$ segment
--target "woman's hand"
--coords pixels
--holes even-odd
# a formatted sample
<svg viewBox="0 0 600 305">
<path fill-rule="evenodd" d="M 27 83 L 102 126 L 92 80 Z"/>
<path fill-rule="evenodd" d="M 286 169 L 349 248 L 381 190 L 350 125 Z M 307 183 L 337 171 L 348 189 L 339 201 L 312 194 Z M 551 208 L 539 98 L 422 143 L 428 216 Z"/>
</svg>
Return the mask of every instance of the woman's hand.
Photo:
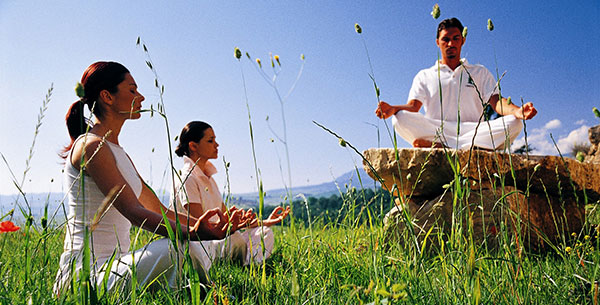
<svg viewBox="0 0 600 305">
<path fill-rule="evenodd" d="M 190 239 L 195 240 L 219 240 L 225 238 L 227 233 L 228 219 L 226 215 L 218 208 L 214 208 L 205 212 L 197 221 L 194 225 L 189 231 Z M 219 220 L 215 222 L 209 219 L 216 215 L 218 216 Z"/>
<path fill-rule="evenodd" d="M 265 226 L 271 226 L 279 223 L 284 219 L 286 218 L 290 211 L 289 207 L 284 208 L 280 206 L 276 207 L 278 208 L 275 208 L 268 218 L 261 223 Z"/>
</svg>

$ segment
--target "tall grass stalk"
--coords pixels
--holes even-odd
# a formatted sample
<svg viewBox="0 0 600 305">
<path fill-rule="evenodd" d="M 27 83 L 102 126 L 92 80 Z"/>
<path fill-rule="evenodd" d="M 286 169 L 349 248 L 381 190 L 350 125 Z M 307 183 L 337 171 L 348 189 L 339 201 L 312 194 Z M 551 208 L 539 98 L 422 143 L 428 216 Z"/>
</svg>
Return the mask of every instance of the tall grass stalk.
<svg viewBox="0 0 600 305">
<path fill-rule="evenodd" d="M 269 56 L 271 68 L 272 68 L 272 76 L 270 76 L 264 71 L 262 63 L 258 57 L 254 62 L 250 57 L 249 53 L 245 52 L 247 57 L 262 77 L 273 90 L 279 103 L 282 122 L 282 137 L 271 127 L 267 116 L 267 124 L 276 139 L 283 144 L 285 151 L 287 170 L 287 184 L 284 180 L 284 187 L 286 190 L 287 198 L 290 208 L 290 226 L 293 231 L 294 229 L 293 207 L 292 203 L 293 199 L 291 165 L 287 133 L 287 125 L 284 107 L 288 98 L 294 90 L 303 72 L 305 62 L 305 58 L 303 54 L 300 56 L 302 63 L 295 79 L 285 96 L 281 95 L 277 82 L 279 74 L 281 71 L 281 63 L 278 55 L 273 56 L 270 52 Z M 245 97 L 247 102 L 247 93 Z"/>
</svg>

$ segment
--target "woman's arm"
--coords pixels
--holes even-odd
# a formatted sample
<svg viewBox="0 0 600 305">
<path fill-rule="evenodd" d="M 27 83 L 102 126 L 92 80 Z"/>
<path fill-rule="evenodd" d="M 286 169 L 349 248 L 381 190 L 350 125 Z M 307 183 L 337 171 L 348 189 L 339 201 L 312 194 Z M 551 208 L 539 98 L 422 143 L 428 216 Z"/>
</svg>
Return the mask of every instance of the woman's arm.
<svg viewBox="0 0 600 305">
<path fill-rule="evenodd" d="M 102 193 L 106 196 L 113 188 L 122 189 L 115 199 L 113 204 L 116 209 L 134 225 L 164 236 L 168 235 L 167 229 L 163 224 L 163 218 L 160 212 L 160 207 L 156 204 L 157 198 L 146 186 L 142 191 L 143 199 L 148 200 L 153 197 L 156 199 L 146 204 L 152 207 L 152 210 L 142 205 L 118 169 L 113 155 L 102 139 L 94 137 L 88 137 L 85 143 L 84 160 L 84 167 L 86 172 L 94 181 Z M 182 238 L 195 240 L 222 239 L 226 235 L 228 223 L 226 216 L 217 209 L 202 216 L 189 227 L 183 223 L 181 227 L 183 234 Z M 74 150 L 73 160 L 80 160 L 83 149 L 83 142 Z M 209 224 L 207 219 L 217 214 L 222 221 L 215 225 Z M 174 221 L 170 220 L 168 225 L 174 230 L 176 226 Z"/>
</svg>

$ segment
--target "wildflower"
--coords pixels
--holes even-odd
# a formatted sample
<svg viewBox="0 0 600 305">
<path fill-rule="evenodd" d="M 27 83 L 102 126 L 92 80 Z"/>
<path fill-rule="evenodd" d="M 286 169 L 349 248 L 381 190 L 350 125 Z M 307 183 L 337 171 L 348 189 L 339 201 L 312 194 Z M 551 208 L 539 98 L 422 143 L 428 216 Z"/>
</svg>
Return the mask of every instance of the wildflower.
<svg viewBox="0 0 600 305">
<path fill-rule="evenodd" d="M 568 246 L 565 248 L 565 253 L 566 251 L 569 255 L 571 253 L 572 249 L 572 248 Z"/>
<path fill-rule="evenodd" d="M 277 62 L 279 66 L 281 66 L 280 62 L 279 55 L 275 55 L 274 58 L 276 62 Z"/>
<path fill-rule="evenodd" d="M 343 138 L 339 138 L 339 145 L 343 147 L 346 147 L 346 142 Z"/>
<path fill-rule="evenodd" d="M 362 32 L 362 29 L 358 23 L 355 23 L 355 31 L 359 34 L 363 33 Z"/>
<path fill-rule="evenodd" d="M 577 235 L 574 231 L 571 235 L 574 239 Z"/>
<path fill-rule="evenodd" d="M 507 100 L 508 105 L 512 105 L 513 104 L 512 100 L 513 99 L 509 96 Z"/>
<path fill-rule="evenodd" d="M 234 50 L 234 54 L 235 58 L 239 59 L 238 60 L 240 59 L 242 55 L 241 51 L 237 46 Z"/>
<path fill-rule="evenodd" d="M 592 109 L 594 114 L 597 118 L 600 118 L 600 109 L 599 111 L 596 107 L 592 107 L 594 108 Z"/>
<path fill-rule="evenodd" d="M 590 239 L 590 236 L 589 235 L 585 235 L 584 237 L 584 241 L 585 239 L 586 241 Z"/>
<path fill-rule="evenodd" d="M 497 235 L 498 231 L 496 227 L 497 226 L 491 225 L 493 226 L 490 226 L 489 230 L 490 234 L 494 236 Z"/>
<path fill-rule="evenodd" d="M 468 33 L 468 28 L 466 27 L 464 27 L 462 34 L 463 37 L 466 38 Z"/>
<path fill-rule="evenodd" d="M 81 83 L 77 82 L 76 87 L 74 89 L 78 97 L 83 98 L 85 95 L 85 93 L 83 85 Z"/>
<path fill-rule="evenodd" d="M 435 4 L 433 7 L 431 14 L 434 19 L 438 19 L 440 15 L 440 9 L 438 4 Z"/>
<path fill-rule="evenodd" d="M 494 30 L 494 26 L 491 19 L 488 19 L 487 28 L 489 31 L 493 31 Z"/>
<path fill-rule="evenodd" d="M 11 221 L 4 221 L 0 223 L 0 233 L 2 233 L 13 232 L 19 230 L 20 228 L 19 226 L 15 226 L 13 222 Z"/>
<path fill-rule="evenodd" d="M 305 61 L 303 60 L 305 60 L 305 55 L 303 54 L 301 54 L 301 60 Z"/>
<path fill-rule="evenodd" d="M 260 66 L 258 67 L 262 68 L 261 60 L 258 58 L 256 58 L 256 63 Z"/>
</svg>

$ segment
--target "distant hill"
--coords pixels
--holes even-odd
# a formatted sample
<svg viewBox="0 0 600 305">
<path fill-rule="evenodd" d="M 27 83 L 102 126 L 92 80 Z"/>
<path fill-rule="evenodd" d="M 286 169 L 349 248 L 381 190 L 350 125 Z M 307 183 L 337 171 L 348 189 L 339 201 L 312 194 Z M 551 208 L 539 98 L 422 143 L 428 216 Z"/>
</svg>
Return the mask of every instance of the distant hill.
<svg viewBox="0 0 600 305">
<path fill-rule="evenodd" d="M 347 189 L 353 187 L 360 188 L 361 184 L 358 178 L 356 170 L 352 170 L 337 177 L 334 181 L 313 185 L 293 187 L 293 196 L 295 200 L 300 193 L 306 197 L 328 197 L 332 195 L 339 195 L 340 192 L 346 192 Z M 45 203 L 48 202 L 48 213 L 51 214 L 57 211 L 57 219 L 64 219 L 64 212 L 62 207 L 57 210 L 65 195 L 62 193 L 32 193 L 27 195 L 27 201 L 32 210 L 32 214 L 37 218 L 43 214 Z M 13 195 L 0 195 L 0 217 L 4 215 L 11 209 L 15 208 L 15 217 L 20 218 L 21 214 L 15 204 L 16 201 L 20 206 L 25 207 L 25 201 L 22 196 L 15 194 Z M 233 194 L 230 204 L 246 208 L 258 206 L 258 192 Z M 265 201 L 265 205 L 279 205 L 286 197 L 287 191 L 283 188 L 266 191 Z M 361 167 L 358 171 L 364 188 L 375 188 L 374 182 Z M 164 204 L 168 206 L 169 194 L 164 192 L 159 192 L 159 197 Z"/>
<path fill-rule="evenodd" d="M 292 190 L 294 199 L 300 194 L 304 195 L 306 198 L 311 197 L 328 197 L 332 195 L 338 195 L 342 192 L 346 192 L 347 188 L 353 187 L 360 188 L 361 186 L 360 180 L 362 180 L 362 187 L 374 189 L 375 186 L 373 181 L 361 167 L 358 172 L 360 176 L 359 180 L 356 170 L 350 171 L 338 177 L 333 181 L 314 185 L 302 186 L 294 186 Z M 252 207 L 258 205 L 258 192 L 238 194 L 233 195 L 232 203 L 238 206 Z M 283 201 L 287 197 L 287 192 L 285 188 L 266 191 L 265 201 L 265 205 L 277 205 Z"/>
</svg>

